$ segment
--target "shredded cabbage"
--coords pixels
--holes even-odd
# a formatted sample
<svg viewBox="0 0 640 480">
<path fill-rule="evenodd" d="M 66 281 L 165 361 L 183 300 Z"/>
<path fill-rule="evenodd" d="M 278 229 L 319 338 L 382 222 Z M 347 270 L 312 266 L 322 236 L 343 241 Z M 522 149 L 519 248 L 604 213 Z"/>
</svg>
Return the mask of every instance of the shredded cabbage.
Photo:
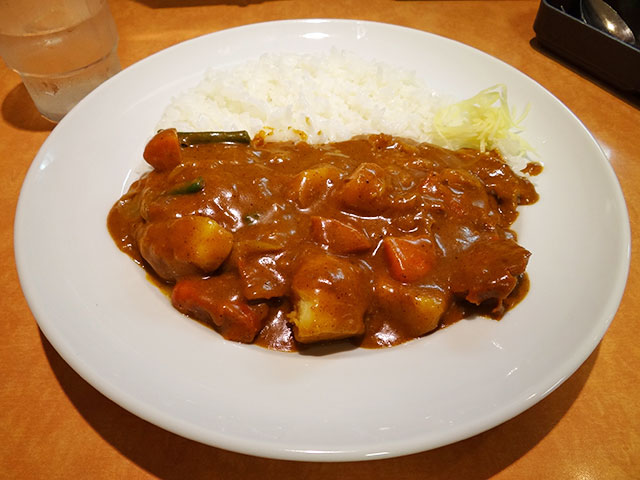
<svg viewBox="0 0 640 480">
<path fill-rule="evenodd" d="M 533 148 L 520 135 L 521 131 L 520 124 L 529 112 L 529 104 L 518 117 L 515 109 L 509 110 L 507 98 L 507 90 L 505 85 L 499 84 L 481 91 L 473 97 L 441 108 L 435 114 L 433 124 L 432 143 L 451 149 L 472 148 L 482 151 L 498 149 L 505 155 L 516 158 L 525 156 L 529 152 L 533 152 Z"/>
</svg>

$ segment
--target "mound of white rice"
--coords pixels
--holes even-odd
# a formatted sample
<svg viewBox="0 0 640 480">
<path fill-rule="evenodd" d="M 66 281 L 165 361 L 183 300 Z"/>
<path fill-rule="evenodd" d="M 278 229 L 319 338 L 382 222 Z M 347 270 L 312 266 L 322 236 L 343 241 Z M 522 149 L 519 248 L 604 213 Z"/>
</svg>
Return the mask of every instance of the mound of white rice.
<svg viewBox="0 0 640 480">
<path fill-rule="evenodd" d="M 233 130 L 247 130 L 252 137 L 262 131 L 270 141 L 305 140 L 312 144 L 346 140 L 358 134 L 383 133 L 412 138 L 418 141 L 430 141 L 433 116 L 440 103 L 435 93 L 411 72 L 378 62 L 370 62 L 346 52 L 331 51 L 325 54 L 266 54 L 257 59 L 226 70 L 211 69 L 197 86 L 175 97 L 162 116 L 158 128 L 175 128 L 184 131 Z"/>
</svg>

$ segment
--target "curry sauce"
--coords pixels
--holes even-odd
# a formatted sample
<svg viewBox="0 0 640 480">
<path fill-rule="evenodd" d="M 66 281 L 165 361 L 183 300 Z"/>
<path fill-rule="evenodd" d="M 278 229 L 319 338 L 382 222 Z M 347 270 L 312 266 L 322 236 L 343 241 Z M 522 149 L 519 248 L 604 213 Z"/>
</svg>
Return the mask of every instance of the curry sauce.
<svg viewBox="0 0 640 480">
<path fill-rule="evenodd" d="M 369 348 L 397 345 L 476 314 L 499 319 L 525 295 L 528 287 L 526 268 L 531 253 L 519 245 L 512 227 L 519 206 L 532 204 L 539 198 L 531 181 L 513 171 L 496 151 L 451 150 L 386 135 L 372 135 L 320 146 L 289 142 L 213 143 L 177 147 L 165 138 L 148 149 L 146 159 L 155 169 L 141 177 L 113 207 L 108 218 L 108 228 L 117 245 L 170 289 L 172 303 L 178 310 L 215 328 L 227 339 L 260 345 L 277 350 L 293 350 L 320 342 L 344 340 Z"/>
</svg>

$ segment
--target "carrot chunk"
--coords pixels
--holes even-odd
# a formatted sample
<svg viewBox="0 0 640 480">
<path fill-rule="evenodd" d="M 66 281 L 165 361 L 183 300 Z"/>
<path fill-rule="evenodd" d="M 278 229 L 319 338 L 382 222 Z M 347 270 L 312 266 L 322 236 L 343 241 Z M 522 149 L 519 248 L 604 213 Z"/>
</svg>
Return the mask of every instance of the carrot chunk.
<svg viewBox="0 0 640 480">
<path fill-rule="evenodd" d="M 155 135 L 146 145 L 143 155 L 144 160 L 159 171 L 165 171 L 170 170 L 181 163 L 181 148 L 176 129 L 172 128 L 170 129 L 162 130 Z"/>
<path fill-rule="evenodd" d="M 436 259 L 435 251 L 431 242 L 428 238 L 400 237 L 385 237 L 382 242 L 383 250 L 391 276 L 396 280 L 408 283 L 414 282 L 425 276 L 434 266 Z"/>
<path fill-rule="evenodd" d="M 269 309 L 267 305 L 263 303 L 250 304 L 240 293 L 240 284 L 238 278 L 232 274 L 224 274 L 207 278 L 187 277 L 178 281 L 172 291 L 172 303 L 176 309 L 187 315 L 213 325 L 226 339 L 246 343 L 251 343 L 263 326 Z"/>
</svg>

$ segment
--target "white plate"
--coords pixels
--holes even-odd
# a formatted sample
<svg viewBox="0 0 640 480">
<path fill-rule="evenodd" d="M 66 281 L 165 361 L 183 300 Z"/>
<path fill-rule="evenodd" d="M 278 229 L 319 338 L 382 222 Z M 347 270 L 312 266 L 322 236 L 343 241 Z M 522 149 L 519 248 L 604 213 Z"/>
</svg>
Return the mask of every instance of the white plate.
<svg viewBox="0 0 640 480">
<path fill-rule="evenodd" d="M 499 60 L 454 41 L 407 28 L 361 21 L 307 20 L 257 24 L 219 32 L 176 45 L 126 69 L 90 94 L 54 129 L 32 164 L 21 192 L 15 224 L 16 259 L 23 290 L 42 331 L 65 360 L 94 387 L 131 412 L 172 432 L 204 443 L 249 454 L 285 459 L 335 461 L 389 457 L 426 450 L 460 440 L 500 424 L 535 404 L 570 376 L 597 346 L 615 313 L 625 286 L 630 256 L 630 231 L 625 204 L 614 173 L 598 144 L 574 115 L 540 85 Z M 279 353 L 223 340 L 218 334 L 177 313 L 132 261 L 117 250 L 104 225 L 107 212 L 141 167 L 141 152 L 165 106 L 177 92 L 196 83 L 207 67 L 228 65 L 267 52 L 319 52 L 335 47 L 416 71 L 436 90 L 462 99 L 496 83 L 506 83 L 513 105 L 532 103 L 525 134 L 545 162 L 545 171 L 536 180 L 541 199 L 535 206 L 523 208 L 517 227 L 520 242 L 533 253 L 529 267 L 531 291 L 524 301 L 500 322 L 483 319 L 464 321 L 428 337 L 386 350 L 354 350 L 323 356 Z"/>
</svg>

